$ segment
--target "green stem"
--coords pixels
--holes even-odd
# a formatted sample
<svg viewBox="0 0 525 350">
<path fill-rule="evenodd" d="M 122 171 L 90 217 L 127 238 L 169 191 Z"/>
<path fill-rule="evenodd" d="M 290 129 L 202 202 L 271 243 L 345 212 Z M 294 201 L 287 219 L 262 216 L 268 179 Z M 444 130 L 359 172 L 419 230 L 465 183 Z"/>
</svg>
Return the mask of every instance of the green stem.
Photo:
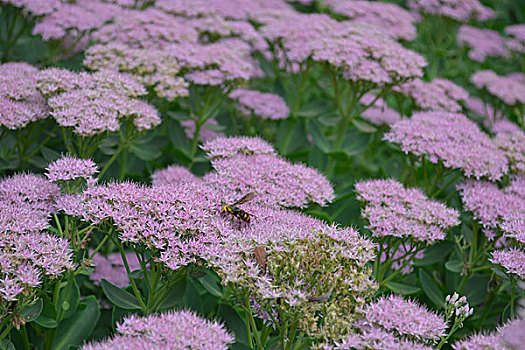
<svg viewBox="0 0 525 350">
<path fill-rule="evenodd" d="M 30 350 L 31 349 L 28 335 L 26 327 L 26 325 L 23 325 L 21 328 L 23 343 L 24 343 L 24 347 L 26 350 Z"/>
<path fill-rule="evenodd" d="M 9 333 L 13 326 L 13 324 L 12 323 L 8 323 L 5 330 L 0 335 L 0 340 L 5 338 Z"/>
<path fill-rule="evenodd" d="M 131 275 L 131 271 L 129 267 L 124 249 L 118 238 L 116 240 L 112 235 L 111 238 L 116 246 L 117 246 L 119 250 L 129 279 L 134 293 L 140 305 L 143 312 L 147 314 L 147 307 L 143 300 L 142 296 L 136 285 L 135 281 L 134 280 L 130 275 Z"/>
<path fill-rule="evenodd" d="M 105 243 L 109 238 L 109 234 L 112 234 L 110 233 L 106 234 L 102 241 L 99 244 L 92 253 L 89 258 L 89 260 L 92 260 L 96 253 L 102 248 Z"/>
<path fill-rule="evenodd" d="M 120 145 L 117 150 L 115 154 L 113 155 L 112 156 L 105 165 L 104 167 L 98 175 L 98 179 L 101 179 L 102 177 L 113 163 L 124 149 L 128 146 L 128 143 L 130 139 L 128 139 Z"/>
<path fill-rule="evenodd" d="M 463 173 L 459 172 L 454 176 L 443 186 L 437 191 L 433 194 L 432 193 L 431 198 L 433 198 L 437 197 L 440 193 L 444 191 L 453 183 L 463 175 L 461 174 Z"/>
</svg>

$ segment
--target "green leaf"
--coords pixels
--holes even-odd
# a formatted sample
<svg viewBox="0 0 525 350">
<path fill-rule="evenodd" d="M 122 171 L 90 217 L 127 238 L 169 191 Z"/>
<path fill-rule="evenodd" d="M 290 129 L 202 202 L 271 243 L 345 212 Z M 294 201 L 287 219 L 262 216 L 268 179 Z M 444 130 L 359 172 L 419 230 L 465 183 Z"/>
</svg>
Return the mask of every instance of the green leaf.
<svg viewBox="0 0 525 350">
<path fill-rule="evenodd" d="M 421 288 L 403 284 L 394 282 L 388 282 L 386 285 L 390 290 L 397 294 L 408 295 L 414 294 L 420 292 Z"/>
<path fill-rule="evenodd" d="M 441 291 L 438 286 L 426 272 L 422 269 L 419 269 L 419 275 L 420 281 L 423 289 L 428 298 L 436 305 L 440 307 L 444 307 L 444 297 Z"/>
<path fill-rule="evenodd" d="M 132 271 L 129 277 L 137 280 L 145 278 L 144 277 L 144 271 L 142 269 L 139 269 Z"/>
<path fill-rule="evenodd" d="M 159 310 L 171 308 L 181 301 L 184 296 L 186 292 L 187 286 L 187 279 L 185 275 L 184 277 L 173 286 L 169 288 L 168 292 L 164 295 L 163 299 L 159 306 Z"/>
<path fill-rule="evenodd" d="M 62 321 L 57 329 L 57 331 L 53 349 L 56 350 L 68 349 L 69 345 L 80 345 L 90 336 L 94 329 L 100 316 L 100 312 L 98 302 L 94 295 L 90 295 L 79 304 L 79 309 L 71 318 Z"/>
<path fill-rule="evenodd" d="M 160 157 L 161 155 L 161 151 L 157 148 L 153 146 L 149 145 L 132 145 L 130 149 L 133 154 L 135 155 L 140 159 L 144 161 L 151 161 L 156 159 Z"/>
<path fill-rule="evenodd" d="M 224 296 L 222 289 L 220 285 L 220 280 L 209 271 L 201 278 L 199 278 L 199 281 L 206 290 L 207 291 L 211 294 L 222 299 Z"/>
<path fill-rule="evenodd" d="M 180 111 L 167 111 L 166 114 L 171 118 L 174 120 L 179 121 L 189 120 L 190 119 L 190 115 L 186 112 Z"/>
<path fill-rule="evenodd" d="M 37 324 L 43 327 L 48 328 L 53 328 L 57 327 L 56 316 L 56 311 L 54 305 L 49 298 L 44 294 L 41 298 L 43 301 L 43 308 L 40 314 L 34 321 Z"/>
<path fill-rule="evenodd" d="M 168 131 L 168 135 L 172 144 L 175 149 L 179 149 L 184 155 L 189 155 L 190 151 L 190 146 L 188 138 L 183 128 L 178 121 L 170 121 L 168 124 L 169 129 Z"/>
<path fill-rule="evenodd" d="M 454 243 L 450 241 L 444 241 L 430 247 L 425 250 L 423 258 L 414 262 L 414 266 L 428 266 L 438 262 L 443 261 L 453 248 L 454 247 Z"/>
<path fill-rule="evenodd" d="M 330 152 L 331 148 L 330 144 L 326 138 L 323 132 L 321 127 L 317 122 L 313 120 L 308 120 L 309 126 L 309 131 L 314 143 L 323 153 L 327 153 Z"/>
<path fill-rule="evenodd" d="M 54 150 L 46 147 L 45 146 L 41 146 L 40 149 L 44 159 L 48 161 L 48 162 L 52 162 L 60 158 L 60 154 Z"/>
<path fill-rule="evenodd" d="M 133 310 L 141 308 L 140 304 L 138 300 L 135 296 L 124 290 L 112 284 L 103 278 L 101 281 L 101 285 L 106 296 L 112 303 L 120 308 L 128 310 Z"/>
<path fill-rule="evenodd" d="M 497 267 L 492 267 L 491 270 L 498 276 L 505 280 L 509 280 L 510 279 L 508 275 L 500 269 Z"/>
<path fill-rule="evenodd" d="M 70 289 L 67 299 L 65 299 L 65 295 L 67 286 L 62 288 L 60 294 L 57 305 L 61 306 L 63 310 L 63 314 L 62 319 L 66 319 L 72 316 L 76 312 L 77 306 L 79 302 L 80 294 L 78 286 L 75 280 L 73 280 Z M 57 311 L 58 314 L 58 310 Z"/>
<path fill-rule="evenodd" d="M 310 118 L 312 117 L 316 117 L 326 112 L 327 108 L 327 106 L 326 101 L 316 101 L 307 104 L 300 109 L 297 114 L 299 116 Z"/>
<path fill-rule="evenodd" d="M 23 317 L 25 322 L 28 323 L 33 321 L 38 318 L 42 311 L 43 307 L 43 300 L 39 298 L 35 303 L 24 308 L 22 312 L 21 311 L 21 316 Z"/>
<path fill-rule="evenodd" d="M 463 267 L 463 261 L 461 260 L 450 260 L 445 263 L 445 268 L 450 271 L 453 272 L 458 273 L 462 271 Z"/>
<path fill-rule="evenodd" d="M 33 165 L 39 168 L 45 168 L 49 163 L 43 157 L 37 156 L 32 156 L 34 157 L 30 158 L 28 162 Z"/>
<path fill-rule="evenodd" d="M 249 343 L 247 330 L 244 318 L 240 316 L 236 310 L 229 305 L 225 304 L 221 304 L 219 310 L 218 315 L 226 325 L 227 329 L 231 330 L 234 334 L 237 341 L 241 343 L 247 344 Z"/>
<path fill-rule="evenodd" d="M 202 303 L 200 295 L 192 279 L 189 279 L 188 282 L 187 287 L 187 291 L 184 296 L 181 304 L 184 307 L 192 309 L 198 312 L 202 312 Z"/>
<path fill-rule="evenodd" d="M 16 350 L 16 349 L 12 342 L 10 342 L 7 338 L 6 340 L 5 338 L 0 340 L 0 350 Z"/>
<path fill-rule="evenodd" d="M 349 155 L 346 152 L 342 151 L 332 151 L 327 153 L 328 156 L 336 161 L 343 162 L 348 162 L 350 159 Z"/>
<path fill-rule="evenodd" d="M 364 133 L 373 133 L 377 131 L 377 128 L 370 124 L 364 121 L 355 119 L 353 121 L 354 126 L 360 131 Z"/>
</svg>

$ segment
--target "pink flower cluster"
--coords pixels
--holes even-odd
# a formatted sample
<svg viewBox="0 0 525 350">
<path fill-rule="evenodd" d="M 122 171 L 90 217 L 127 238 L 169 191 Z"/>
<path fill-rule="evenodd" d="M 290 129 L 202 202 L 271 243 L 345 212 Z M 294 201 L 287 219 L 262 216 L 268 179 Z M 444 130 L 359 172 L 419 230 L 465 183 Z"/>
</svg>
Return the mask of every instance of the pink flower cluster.
<svg viewBox="0 0 525 350">
<path fill-rule="evenodd" d="M 460 45 L 465 46 L 470 48 L 468 55 L 472 60 L 479 62 L 484 62 L 487 57 L 507 57 L 509 54 L 505 45 L 506 43 L 504 38 L 497 32 L 493 30 L 473 27 L 468 25 L 462 25 L 459 29 L 457 38 Z"/>
<path fill-rule="evenodd" d="M 202 148 L 207 152 L 215 171 L 205 176 L 203 180 L 207 184 L 231 196 L 252 192 L 256 194 L 255 202 L 273 207 L 277 206 L 290 207 L 304 207 L 311 201 L 325 206 L 334 199 L 334 192 L 333 188 L 327 179 L 315 169 L 302 164 L 293 164 L 284 159 L 277 156 L 275 151 L 271 145 L 259 138 L 237 137 L 230 138 L 219 138 L 206 143 Z"/>
<path fill-rule="evenodd" d="M 108 43 L 110 44 L 95 45 L 86 50 L 83 64 L 89 68 L 96 71 L 103 70 L 109 70 L 132 74 L 137 80 L 147 87 L 152 87 L 159 97 L 172 101 L 179 97 L 188 95 L 188 84 L 180 75 L 181 67 L 177 59 L 160 49 L 150 49 L 132 48 L 120 43 Z"/>
<path fill-rule="evenodd" d="M 270 93 L 264 93 L 256 90 L 236 89 L 229 94 L 229 97 L 237 101 L 239 105 L 239 111 L 246 115 L 255 115 L 265 119 L 277 120 L 280 119 L 286 119 L 289 115 L 290 110 L 283 98 L 276 94 Z"/>
<path fill-rule="evenodd" d="M 219 236 L 230 234 L 232 222 L 219 214 L 224 199 L 217 191 L 200 183 L 188 181 L 150 187 L 127 182 L 88 187 L 85 191 L 78 195 L 61 197 L 57 204 L 60 209 L 69 215 L 76 216 L 93 225 L 112 224 L 118 233 L 121 240 L 125 243 L 135 244 L 140 243 L 160 254 L 156 259 L 165 263 L 168 268 L 174 269 L 196 261 L 201 255 L 206 245 L 216 244 Z"/>
<path fill-rule="evenodd" d="M 461 190 L 461 195 L 465 208 L 473 213 L 475 219 L 479 221 L 483 226 L 492 229 L 498 229 L 504 232 L 505 237 L 513 238 L 520 242 L 525 243 L 525 191 L 523 190 L 525 183 L 524 177 L 515 177 L 505 189 L 500 190 L 496 184 L 484 181 L 477 181 L 469 180 L 457 187 Z"/>
<path fill-rule="evenodd" d="M 512 37 L 507 41 L 507 45 L 510 51 L 514 51 L 518 53 L 525 53 L 525 24 L 515 24 L 517 25 L 512 25 L 505 28 L 505 33 Z"/>
<path fill-rule="evenodd" d="M 74 180 L 80 178 L 87 180 L 91 180 L 93 176 L 98 172 L 98 166 L 90 159 L 80 159 L 66 155 L 51 163 L 46 169 L 47 170 L 46 177 L 53 182 Z"/>
<path fill-rule="evenodd" d="M 120 253 L 110 253 L 107 257 L 97 252 L 91 261 L 91 264 L 94 265 L 94 271 L 88 276 L 95 284 L 100 285 L 102 279 L 105 279 L 111 283 L 121 288 L 124 288 L 130 284 L 129 277 Z M 131 271 L 139 270 L 141 266 L 134 251 L 126 254 L 126 260 Z"/>
<path fill-rule="evenodd" d="M 19 233 L 39 231 L 48 227 L 48 218 L 50 214 L 56 211 L 54 200 L 59 196 L 59 186 L 50 182 L 42 176 L 29 174 L 20 174 L 0 180 L 0 235 L 10 233 Z"/>
<path fill-rule="evenodd" d="M 217 121 L 214 119 L 208 119 L 201 127 L 199 131 L 198 140 L 201 142 L 207 142 L 219 138 L 224 137 L 224 133 L 213 131 L 211 128 L 218 125 Z M 195 120 L 191 119 L 187 119 L 180 122 L 183 128 L 186 135 L 189 139 L 193 139 L 195 135 L 196 128 L 196 124 Z"/>
<path fill-rule="evenodd" d="M 463 88 L 446 79 L 437 78 L 430 82 L 426 82 L 420 79 L 414 79 L 395 87 L 394 90 L 412 98 L 416 107 L 419 109 L 433 111 L 439 111 L 458 112 L 462 110 L 460 103 L 466 101 L 468 98 L 468 92 Z"/>
<path fill-rule="evenodd" d="M 518 172 L 525 173 L 525 134 L 522 130 L 517 130 L 513 132 L 498 133 L 494 140 L 495 144 L 501 149 L 507 158 L 509 162 L 510 170 Z"/>
<path fill-rule="evenodd" d="M 500 265 L 505 268 L 506 272 L 510 274 L 515 274 L 521 279 L 525 279 L 525 252 L 515 248 L 508 249 L 502 250 L 497 250 L 492 253 L 492 256 L 489 260 L 494 264 Z"/>
<path fill-rule="evenodd" d="M 22 295 L 26 296 L 30 294 L 32 290 L 41 284 L 43 276 L 52 279 L 56 278 L 67 270 L 71 270 L 75 268 L 72 258 L 72 253 L 69 247 L 69 241 L 43 232 L 34 232 L 18 234 L 8 233 L 0 233 L 0 306 L 5 301 L 16 301 Z"/>
<path fill-rule="evenodd" d="M 120 127 L 120 119 L 130 118 L 138 130 L 144 130 L 160 124 L 161 120 L 155 108 L 137 97 L 147 94 L 145 88 L 129 76 L 109 71 L 90 73 L 83 72 L 77 73 L 57 68 L 51 68 L 41 72 L 38 79 L 37 88 L 45 97 L 54 117 L 59 125 L 66 127 L 73 127 L 76 133 L 83 136 L 92 135 L 108 131 L 117 131 Z"/>
<path fill-rule="evenodd" d="M 275 48 L 278 60 L 285 66 L 289 64 L 303 64 L 310 58 L 314 61 L 323 62 L 342 72 L 346 79 L 353 81 L 364 81 L 379 84 L 385 84 L 416 77 L 423 76 L 422 69 L 426 64 L 424 58 L 415 52 L 405 48 L 383 32 L 374 27 L 367 26 L 362 23 L 351 21 L 337 22 L 326 15 L 318 14 L 304 14 L 296 13 L 277 17 L 268 21 L 260 30 L 268 41 L 272 43 Z"/>
<path fill-rule="evenodd" d="M 522 350 L 524 342 L 523 330 L 525 326 L 525 320 L 516 319 L 509 322 L 502 327 L 498 327 L 496 331 L 489 333 L 480 333 L 472 335 L 467 338 L 455 342 L 451 347 L 455 350 L 483 350 L 487 349 L 504 350 Z"/>
<path fill-rule="evenodd" d="M 507 104 L 512 106 L 518 104 L 525 104 L 525 83 L 517 80 L 510 76 L 500 76 L 490 70 L 480 70 L 473 74 L 470 79 L 473 84 L 479 89 L 486 89 L 491 94 L 495 96 Z"/>
<path fill-rule="evenodd" d="M 448 326 L 443 317 L 428 310 L 414 301 L 395 295 L 391 295 L 387 297 L 382 297 L 367 306 L 363 312 L 364 317 L 359 326 L 363 329 L 370 331 L 370 329 L 379 328 L 391 334 L 395 334 L 399 337 L 429 345 L 436 342 L 444 335 Z"/>
<path fill-rule="evenodd" d="M 9 129 L 17 129 L 22 128 L 31 122 L 47 117 L 49 113 L 46 103 L 44 99 L 35 88 L 38 73 L 38 69 L 26 63 L 21 62 L 19 63 L 6 63 L 0 65 L 0 125 Z"/>
<path fill-rule="evenodd" d="M 254 137 L 239 136 L 235 137 L 223 137 L 208 141 L 203 145 L 201 147 L 212 161 L 216 159 L 228 158 L 240 155 L 276 155 L 277 153 L 271 144 L 260 138 Z"/>
<path fill-rule="evenodd" d="M 152 315 L 144 317 L 138 317 L 134 315 L 129 316 L 117 325 L 117 334 L 111 339 L 105 340 L 98 343 L 86 344 L 82 346 L 81 350 L 138 350 L 161 349 L 171 349 L 175 350 L 192 349 L 226 350 L 234 341 L 234 337 L 228 332 L 222 324 L 199 317 L 191 311 L 172 311 L 159 315 Z"/>
<path fill-rule="evenodd" d="M 446 112 L 423 112 L 414 114 L 410 119 L 400 121 L 393 125 L 391 131 L 385 135 L 385 139 L 391 142 L 399 144 L 404 153 L 412 153 L 418 156 L 426 156 L 429 161 L 433 163 L 443 162 L 446 168 L 461 168 L 467 177 L 486 177 L 492 180 L 499 180 L 508 170 L 508 162 L 504 154 L 486 134 L 482 132 L 476 124 L 471 121 L 463 114 Z"/>
<path fill-rule="evenodd" d="M 460 22 L 468 22 L 472 19 L 475 19 L 479 21 L 484 21 L 490 19 L 495 18 L 496 14 L 494 10 L 481 4 L 480 0 L 410 0 L 407 5 L 413 9 L 429 15 L 448 17 Z"/>
<path fill-rule="evenodd" d="M 202 180 L 192 173 L 185 167 L 177 165 L 171 165 L 164 169 L 160 169 L 155 171 L 152 175 L 152 183 L 154 186 L 171 184 L 176 183 L 182 181 L 199 182 Z"/>
<path fill-rule="evenodd" d="M 117 14 L 112 22 L 105 25 L 93 33 L 92 37 L 95 42 L 107 44 L 120 43 L 132 48 L 142 48 L 161 49 L 173 43 L 197 43 L 199 35 L 195 28 L 189 25 L 187 20 L 183 18 L 170 15 L 154 8 L 148 8 L 144 10 L 122 10 Z"/>
<path fill-rule="evenodd" d="M 361 117 L 366 120 L 373 124 L 378 125 L 384 124 L 391 125 L 400 120 L 401 116 L 399 112 L 392 108 L 387 105 L 386 101 L 381 98 L 377 99 L 375 95 L 371 93 L 367 93 L 360 99 L 360 103 L 368 107 L 361 113 Z M 369 107 L 368 106 L 375 100 L 374 104 Z"/>
<path fill-rule="evenodd" d="M 392 179 L 386 180 L 369 180 L 356 183 L 355 188 L 357 199 L 366 203 L 362 216 L 369 221 L 368 227 L 374 237 L 392 236 L 402 238 L 410 238 L 415 241 L 425 242 L 431 244 L 438 240 L 444 239 L 448 229 L 459 224 L 459 213 L 455 210 L 447 207 L 443 204 L 427 198 L 422 191 L 416 188 L 405 189 L 402 184 Z"/>
<path fill-rule="evenodd" d="M 33 34 L 40 34 L 45 41 L 69 39 L 75 41 L 79 41 L 82 37 L 89 38 L 89 33 L 103 26 L 103 24 L 111 20 L 122 9 L 116 5 L 104 3 L 97 0 L 86 0 L 76 3 L 71 3 L 63 2 L 51 13 L 39 20 L 33 29 Z"/>
<path fill-rule="evenodd" d="M 166 0 L 157 0 L 155 6 L 169 13 L 187 17 L 196 17 L 219 16 L 229 19 L 244 20 L 252 20 L 257 21 L 260 17 L 264 17 L 273 13 L 287 12 L 291 12 L 292 8 L 282 0 L 251 1 L 247 0 L 218 0 L 214 1 L 200 0 L 182 0 L 178 1 Z"/>
<path fill-rule="evenodd" d="M 18 8 L 21 8 L 24 12 L 33 16 L 40 16 L 47 15 L 55 11 L 61 4 L 61 0 L 0 0 L 0 3 L 9 4 Z"/>
<path fill-rule="evenodd" d="M 332 11 L 355 21 L 373 25 L 383 30 L 388 35 L 390 35 L 396 39 L 401 39 L 410 41 L 416 38 L 415 18 L 408 11 L 397 5 L 392 3 L 361 1 L 329 0 L 322 0 L 322 4 L 328 6 Z"/>
</svg>

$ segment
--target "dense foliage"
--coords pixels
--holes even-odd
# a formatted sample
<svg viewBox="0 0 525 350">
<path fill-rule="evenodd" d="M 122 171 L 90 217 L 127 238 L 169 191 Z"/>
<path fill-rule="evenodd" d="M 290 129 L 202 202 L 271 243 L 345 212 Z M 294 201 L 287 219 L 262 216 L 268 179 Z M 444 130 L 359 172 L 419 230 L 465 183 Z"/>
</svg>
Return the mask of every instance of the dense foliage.
<svg viewBox="0 0 525 350">
<path fill-rule="evenodd" d="M 329 0 L 0 0 L 0 349 L 434 349 L 525 350 L 525 316 L 520 299 L 525 297 L 525 2 L 507 0 L 394 0 L 390 1 Z"/>
</svg>

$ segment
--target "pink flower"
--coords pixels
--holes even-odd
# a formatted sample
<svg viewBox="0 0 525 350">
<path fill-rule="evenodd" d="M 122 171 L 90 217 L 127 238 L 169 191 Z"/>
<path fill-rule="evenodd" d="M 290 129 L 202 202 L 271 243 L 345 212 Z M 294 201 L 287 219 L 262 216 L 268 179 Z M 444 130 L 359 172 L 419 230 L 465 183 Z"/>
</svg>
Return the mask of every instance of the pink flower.
<svg viewBox="0 0 525 350">
<path fill-rule="evenodd" d="M 0 125 L 10 129 L 17 129 L 25 127 L 29 123 L 42 119 L 48 116 L 49 112 L 45 101 L 35 87 L 37 79 L 38 69 L 26 63 L 7 63 L 0 65 Z"/>
<path fill-rule="evenodd" d="M 217 322 L 207 320 L 190 311 L 172 311 L 159 315 L 152 315 L 144 317 L 130 316 L 117 325 L 117 335 L 110 339 L 98 343 L 86 344 L 81 348 L 85 350 L 107 350 L 111 349 L 126 350 L 171 349 L 175 350 L 194 349 L 205 349 L 214 350 L 227 349 L 229 344 L 234 343 L 234 337 L 227 331 L 223 325 Z"/>
<path fill-rule="evenodd" d="M 522 251 L 515 248 L 511 248 L 504 250 L 497 250 L 492 253 L 492 256 L 489 260 L 494 264 L 501 265 L 505 269 L 507 273 L 517 275 L 521 279 L 525 279 L 525 253 Z"/>
<path fill-rule="evenodd" d="M 444 239 L 448 229 L 459 224 L 459 213 L 455 210 L 447 207 L 443 204 L 427 198 L 422 191 L 416 188 L 405 189 L 402 184 L 392 179 L 386 180 L 373 180 L 358 182 L 355 186 L 358 200 L 364 201 L 366 205 L 361 215 L 370 222 L 368 226 L 373 236 L 378 237 L 384 236 L 405 237 L 418 241 L 430 243 Z"/>
<path fill-rule="evenodd" d="M 418 10 L 423 13 L 430 15 L 448 17 L 460 22 L 467 22 L 473 19 L 480 21 L 491 19 L 496 17 L 496 13 L 490 8 L 482 5 L 479 0 L 411 0 L 407 3 L 410 8 Z"/>
<path fill-rule="evenodd" d="M 230 98 L 236 100 L 239 106 L 239 111 L 248 116 L 252 114 L 260 117 L 264 119 L 278 120 L 279 119 L 286 119 L 289 115 L 290 110 L 285 101 L 278 95 L 270 93 L 263 93 L 255 90 L 237 89 L 228 94 Z"/>
<path fill-rule="evenodd" d="M 458 40 L 459 44 L 471 48 L 468 54 L 471 59 L 478 62 L 484 62 L 487 57 L 508 57 L 509 54 L 505 46 L 505 39 L 497 32 L 492 30 L 473 27 L 468 25 L 463 25 L 459 28 L 458 35 Z"/>
<path fill-rule="evenodd" d="M 391 131 L 383 137 L 391 142 L 400 144 L 402 151 L 420 156 L 426 156 L 429 161 L 433 163 L 443 162 L 446 168 L 461 168 L 466 176 L 475 178 L 486 177 L 492 180 L 499 180 L 508 170 L 508 163 L 504 153 L 498 149 L 494 142 L 463 114 L 444 112 L 423 112 L 415 114 L 409 119 L 399 121 L 393 125 Z"/>
<path fill-rule="evenodd" d="M 510 77 L 506 76 L 498 76 L 495 72 L 488 70 L 482 70 L 473 74 L 470 79 L 473 84 L 479 89 L 486 89 L 491 94 L 498 98 L 507 104 L 512 106 L 518 104 L 525 104 L 525 84 Z"/>
<path fill-rule="evenodd" d="M 394 90 L 408 96 L 413 99 L 415 106 L 419 109 L 433 111 L 442 111 L 457 112 L 462 110 L 460 103 L 466 101 L 468 97 L 468 93 L 466 90 L 450 81 L 451 80 L 437 78 L 430 82 L 426 82 L 420 79 L 414 79 L 408 82 L 395 87 Z"/>
<path fill-rule="evenodd" d="M 47 170 L 46 177 L 52 182 L 73 180 L 78 178 L 82 178 L 87 180 L 92 178 L 93 175 L 98 172 L 98 166 L 90 159 L 80 159 L 65 155 L 52 163 L 45 169 Z"/>
<path fill-rule="evenodd" d="M 186 168 L 182 166 L 176 165 L 171 165 L 164 169 L 160 169 L 155 171 L 152 175 L 152 182 L 153 186 L 163 185 L 175 183 L 182 181 L 199 182 L 202 180 L 192 173 Z"/>
</svg>

